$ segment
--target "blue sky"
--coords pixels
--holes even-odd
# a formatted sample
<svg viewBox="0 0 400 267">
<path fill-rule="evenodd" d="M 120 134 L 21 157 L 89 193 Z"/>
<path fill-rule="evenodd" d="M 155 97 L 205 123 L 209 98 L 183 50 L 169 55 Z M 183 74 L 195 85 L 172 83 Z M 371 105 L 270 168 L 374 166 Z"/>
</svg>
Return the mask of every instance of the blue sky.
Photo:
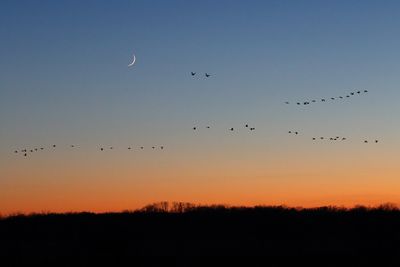
<svg viewBox="0 0 400 267">
<path fill-rule="evenodd" d="M 70 1 L 66 2 L 42 1 L 1 1 L 0 6 L 0 144 L 2 162 L 11 162 L 10 153 L 17 147 L 56 143 L 80 143 L 84 147 L 92 148 L 104 143 L 124 146 L 129 142 L 150 144 L 154 142 L 165 143 L 186 150 L 194 147 L 201 150 L 207 141 L 195 139 L 190 131 L 192 126 L 210 124 L 220 129 L 215 140 L 212 136 L 205 137 L 216 152 L 223 150 L 224 130 L 231 126 L 238 127 L 247 122 L 254 124 L 260 132 L 251 139 L 244 137 L 231 141 L 241 149 L 267 146 L 274 154 L 281 149 L 290 155 L 292 151 L 283 133 L 291 129 L 299 129 L 309 136 L 317 135 L 342 134 L 357 139 L 378 138 L 387 140 L 386 150 L 393 156 L 400 143 L 396 138 L 400 132 L 396 116 L 400 111 L 399 100 L 400 42 L 400 3 L 396 1 L 144 1 Z M 347 101 L 322 104 L 307 107 L 285 106 L 284 101 L 306 100 L 343 95 L 356 89 L 368 89 L 369 93 Z M 138 61 L 133 68 L 127 68 L 134 52 Z M 7 174 L 15 165 L 2 166 L 8 180 L 13 178 Z M 300 142 L 292 145 L 299 150 L 304 149 L 309 145 Z M 360 153 L 356 146 L 349 148 L 348 153 Z M 206 71 L 213 75 L 207 79 L 202 76 Z M 194 77 L 190 77 L 190 70 L 199 73 Z"/>
</svg>

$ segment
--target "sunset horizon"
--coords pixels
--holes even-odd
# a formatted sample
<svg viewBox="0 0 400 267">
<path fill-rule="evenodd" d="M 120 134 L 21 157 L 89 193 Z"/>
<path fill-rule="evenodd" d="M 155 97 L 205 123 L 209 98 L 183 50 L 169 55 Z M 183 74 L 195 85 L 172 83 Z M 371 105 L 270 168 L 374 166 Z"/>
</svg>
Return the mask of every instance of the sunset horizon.
<svg viewBox="0 0 400 267">
<path fill-rule="evenodd" d="M 122 1 L 118 3 L 75 1 L 60 4 L 46 1 L 40 3 L 4 1 L 0 5 L 1 41 L 0 48 L 0 214 L 80 211 L 107 212 L 135 209 L 160 201 L 177 201 L 201 204 L 224 204 L 237 206 L 284 205 L 295 207 L 378 205 L 385 203 L 400 204 L 399 126 L 396 116 L 399 112 L 400 56 L 397 52 L 400 42 L 397 32 L 400 22 L 397 15 L 400 5 L 394 1 L 377 2 L 337 1 L 328 4 L 315 1 L 288 1 L 216 2 L 207 0 L 201 3 L 177 1 L 170 2 Z"/>
</svg>

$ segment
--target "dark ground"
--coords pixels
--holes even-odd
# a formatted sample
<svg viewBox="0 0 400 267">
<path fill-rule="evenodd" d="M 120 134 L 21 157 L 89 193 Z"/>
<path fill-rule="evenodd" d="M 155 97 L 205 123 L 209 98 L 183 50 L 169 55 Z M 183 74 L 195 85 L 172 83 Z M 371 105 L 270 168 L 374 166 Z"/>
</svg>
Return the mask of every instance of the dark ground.
<svg viewBox="0 0 400 267">
<path fill-rule="evenodd" d="M 0 266 L 6 267 L 11 266 L 325 266 L 400 266 L 400 211 L 389 206 L 374 209 L 358 208 L 349 210 L 326 207 L 313 209 L 292 209 L 280 207 L 230 208 L 220 206 L 206 207 L 194 207 L 186 204 L 169 207 L 165 203 L 149 206 L 141 211 L 133 212 L 98 214 L 87 213 L 49 214 L 10 217 L 0 220 Z"/>
</svg>

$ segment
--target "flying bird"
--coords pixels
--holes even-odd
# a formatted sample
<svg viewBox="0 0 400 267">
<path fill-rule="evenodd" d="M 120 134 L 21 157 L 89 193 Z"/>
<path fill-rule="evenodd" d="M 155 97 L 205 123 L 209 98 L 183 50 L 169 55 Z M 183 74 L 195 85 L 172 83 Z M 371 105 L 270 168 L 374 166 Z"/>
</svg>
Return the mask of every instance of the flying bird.
<svg viewBox="0 0 400 267">
<path fill-rule="evenodd" d="M 211 75 L 207 73 L 205 73 L 206 78 L 207 77 L 210 77 Z"/>
<path fill-rule="evenodd" d="M 127 66 L 129 67 L 133 66 L 135 64 L 136 58 L 135 54 L 133 54 L 133 58 L 132 62 Z"/>
<path fill-rule="evenodd" d="M 196 130 L 197 128 L 198 127 L 193 127 L 193 130 Z"/>
<path fill-rule="evenodd" d="M 230 131 L 234 131 L 234 128 L 230 128 Z"/>
<path fill-rule="evenodd" d="M 289 104 L 288 100 L 287 102 L 286 100 L 285 104 Z"/>
<path fill-rule="evenodd" d="M 197 72 L 191 72 L 191 74 L 193 77 L 196 73 Z"/>
</svg>

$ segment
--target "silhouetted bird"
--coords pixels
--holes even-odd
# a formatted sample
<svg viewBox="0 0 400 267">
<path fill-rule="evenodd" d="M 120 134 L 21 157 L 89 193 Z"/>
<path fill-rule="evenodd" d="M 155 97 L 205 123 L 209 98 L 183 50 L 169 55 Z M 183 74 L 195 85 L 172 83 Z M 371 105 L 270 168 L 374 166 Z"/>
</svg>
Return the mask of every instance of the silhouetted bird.
<svg viewBox="0 0 400 267">
<path fill-rule="evenodd" d="M 288 131 L 289 134 L 293 132 L 289 131 Z"/>
<path fill-rule="evenodd" d="M 25 153 L 24 155 L 26 158 L 27 154 L 27 153 Z"/>
<path fill-rule="evenodd" d="M 164 149 L 164 146 L 161 146 L 160 149 Z"/>
<path fill-rule="evenodd" d="M 41 146 L 40 150 L 44 150 L 43 146 L 42 148 Z"/>
<path fill-rule="evenodd" d="M 32 153 L 35 151 L 31 150 L 29 151 Z"/>
<path fill-rule="evenodd" d="M 345 136 L 344 138 L 343 136 L 342 140 L 346 140 Z"/>
<path fill-rule="evenodd" d="M 354 95 L 356 93 L 352 92 L 351 91 L 350 95 Z"/>
<path fill-rule="evenodd" d="M 230 128 L 230 131 L 234 131 L 234 128 Z"/>
<path fill-rule="evenodd" d="M 301 103 L 299 102 L 297 102 L 297 105 L 301 105 Z"/>
<path fill-rule="evenodd" d="M 207 73 L 205 73 L 206 78 L 207 77 L 210 77 L 211 75 Z"/>
<path fill-rule="evenodd" d="M 53 148 L 57 147 L 55 146 L 57 145 L 53 145 Z"/>
<path fill-rule="evenodd" d="M 331 100 L 335 100 L 334 96 L 333 98 L 332 96 Z"/>
<path fill-rule="evenodd" d="M 348 98 L 351 96 L 347 95 L 345 96 Z"/>
<path fill-rule="evenodd" d="M 285 104 L 289 104 L 288 100 L 287 102 L 286 100 Z"/>
<path fill-rule="evenodd" d="M 112 150 L 113 148 L 111 145 L 110 149 Z"/>
<path fill-rule="evenodd" d="M 210 126 L 205 127 L 208 129 L 210 129 Z"/>
<path fill-rule="evenodd" d="M 197 72 L 191 72 L 191 74 L 193 77 L 196 73 Z"/>
<path fill-rule="evenodd" d="M 100 148 L 101 151 L 105 150 L 103 149 L 105 148 Z"/>
<path fill-rule="evenodd" d="M 364 90 L 365 93 L 369 91 L 365 90 Z"/>
<path fill-rule="evenodd" d="M 14 153 L 18 153 L 17 149 L 16 151 L 15 149 Z"/>
<path fill-rule="evenodd" d="M 317 100 L 313 100 L 311 101 L 315 103 L 316 101 Z"/>
<path fill-rule="evenodd" d="M 254 126 L 253 128 L 250 128 L 251 131 L 255 130 Z"/>
<path fill-rule="evenodd" d="M 323 138 L 325 137 L 320 137 L 321 140 L 325 139 Z"/>
<path fill-rule="evenodd" d="M 343 99 L 343 97 L 341 96 L 338 97 L 341 99 Z"/>
<path fill-rule="evenodd" d="M 247 129 L 248 125 L 248 124 L 246 124 L 245 126 Z"/>
<path fill-rule="evenodd" d="M 71 145 L 71 148 L 74 148 L 74 145 Z"/>
<path fill-rule="evenodd" d="M 367 139 L 366 141 L 365 139 L 364 143 L 368 143 Z"/>
<path fill-rule="evenodd" d="M 295 134 L 297 135 L 298 133 L 296 130 Z"/>
<path fill-rule="evenodd" d="M 325 102 L 325 99 L 321 99 L 322 102 Z"/>
<path fill-rule="evenodd" d="M 153 149 L 155 149 L 154 145 L 152 148 Z"/>
<path fill-rule="evenodd" d="M 313 136 L 312 140 L 316 140 L 315 136 L 314 138 Z"/>
<path fill-rule="evenodd" d="M 375 140 L 375 143 L 378 143 L 378 140 Z"/>
<path fill-rule="evenodd" d="M 142 147 L 139 148 L 144 149 L 143 145 Z"/>
<path fill-rule="evenodd" d="M 360 94 L 361 92 L 362 91 L 357 91 L 357 94 Z"/>
<path fill-rule="evenodd" d="M 193 127 L 193 130 L 196 130 L 197 128 L 198 127 Z"/>
<path fill-rule="evenodd" d="M 131 147 L 128 147 L 128 150 L 131 150 Z"/>
</svg>

